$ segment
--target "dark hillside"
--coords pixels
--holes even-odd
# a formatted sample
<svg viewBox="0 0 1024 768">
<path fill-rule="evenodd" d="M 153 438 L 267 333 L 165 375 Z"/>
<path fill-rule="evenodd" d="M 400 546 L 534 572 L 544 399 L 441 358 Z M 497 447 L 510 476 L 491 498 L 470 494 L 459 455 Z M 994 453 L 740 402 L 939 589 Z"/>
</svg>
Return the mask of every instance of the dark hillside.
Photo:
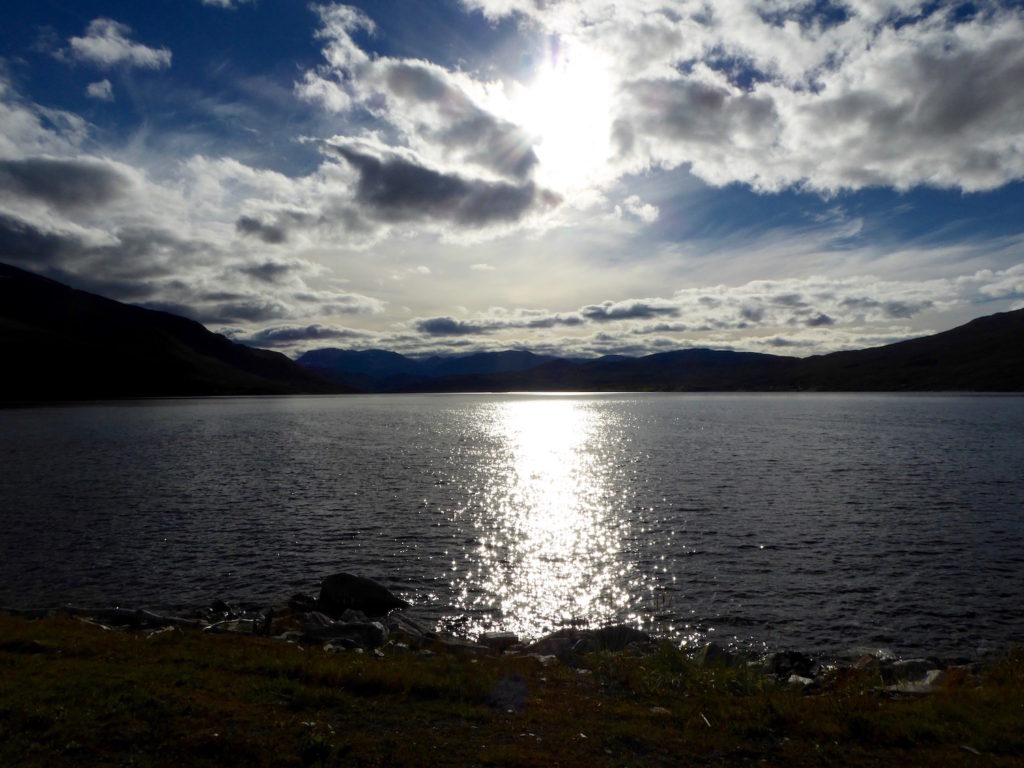
<svg viewBox="0 0 1024 768">
<path fill-rule="evenodd" d="M 138 308 L 81 291 L 10 266 L 0 264 L 0 353 L 5 373 L 0 382 L 0 400 L 13 401 L 204 395 L 308 393 L 344 391 L 340 387 L 315 376 L 279 353 L 249 348 L 207 330 L 199 323 L 168 313 Z"/>
<path fill-rule="evenodd" d="M 946 332 L 875 348 L 835 353 L 804 359 L 789 382 L 792 388 L 824 390 L 899 391 L 1024 391 L 1024 309 L 982 317 Z"/>
</svg>

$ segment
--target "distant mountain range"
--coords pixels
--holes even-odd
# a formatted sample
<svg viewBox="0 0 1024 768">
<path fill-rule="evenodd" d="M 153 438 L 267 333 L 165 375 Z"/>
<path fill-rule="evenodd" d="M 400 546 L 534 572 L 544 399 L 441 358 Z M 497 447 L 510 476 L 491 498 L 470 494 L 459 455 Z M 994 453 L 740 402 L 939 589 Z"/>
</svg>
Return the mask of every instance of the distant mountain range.
<svg viewBox="0 0 1024 768">
<path fill-rule="evenodd" d="M 1024 391 L 1024 309 L 983 317 L 947 332 L 880 347 L 803 358 L 705 349 L 689 349 L 637 357 L 609 356 L 591 360 L 560 359 L 519 350 L 417 360 L 383 350 L 356 351 L 335 349 L 314 350 L 299 357 L 297 363 L 324 377 L 366 392 L 521 391 Z"/>
<path fill-rule="evenodd" d="M 0 359 L 4 368 L 0 381 L 0 401 L 11 402 L 170 396 L 349 392 L 350 388 L 324 380 L 279 353 L 248 348 L 211 332 L 198 323 L 176 315 L 130 306 L 72 288 L 11 266 L 0 264 Z"/>
<path fill-rule="evenodd" d="M 295 363 L 279 353 L 245 347 L 177 315 L 124 305 L 0 263 L 0 402 L 171 396 L 367 392 L 578 391 L 1024 391 L 1024 310 L 991 315 L 939 334 L 875 348 L 802 358 L 704 349 L 688 349 L 634 358 L 616 355 L 587 360 L 558 358 L 519 350 L 412 359 L 390 351 L 321 349 L 305 353 Z"/>
</svg>

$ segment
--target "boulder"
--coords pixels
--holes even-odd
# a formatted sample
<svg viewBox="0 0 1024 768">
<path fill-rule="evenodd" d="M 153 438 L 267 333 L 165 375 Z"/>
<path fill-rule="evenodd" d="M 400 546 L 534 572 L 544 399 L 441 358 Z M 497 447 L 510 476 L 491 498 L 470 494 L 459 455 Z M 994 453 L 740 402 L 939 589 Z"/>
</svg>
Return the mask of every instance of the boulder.
<svg viewBox="0 0 1024 768">
<path fill-rule="evenodd" d="M 572 652 L 577 655 L 599 652 L 602 648 L 597 639 L 592 635 L 585 635 L 575 642 L 572 648 Z"/>
<path fill-rule="evenodd" d="M 490 648 L 500 654 L 507 649 L 518 644 L 520 640 L 515 633 L 509 632 L 493 631 L 491 632 L 484 632 L 479 639 L 479 643 Z"/>
<path fill-rule="evenodd" d="M 287 606 L 292 612 L 299 613 L 307 613 L 316 610 L 317 601 L 310 596 L 300 593 L 296 593 L 289 598 Z"/>
<path fill-rule="evenodd" d="M 763 667 L 764 671 L 780 679 L 786 679 L 794 675 L 804 678 L 812 678 L 815 665 L 814 659 L 804 654 L 794 651 L 780 651 L 769 654 L 764 660 Z"/>
<path fill-rule="evenodd" d="M 411 646 L 418 648 L 425 644 L 434 641 L 438 636 L 432 629 L 421 624 L 401 613 L 396 612 L 387 616 L 384 620 L 385 626 L 395 638 L 399 638 Z"/>
<path fill-rule="evenodd" d="M 304 635 L 308 639 L 349 648 L 358 648 L 371 649 L 383 645 L 389 635 L 387 630 L 380 622 L 349 622 L 337 621 L 324 626 L 312 625 L 306 628 Z"/>
<path fill-rule="evenodd" d="M 526 650 L 532 655 L 545 656 L 555 656 L 564 661 L 571 657 L 574 652 L 574 647 L 580 639 L 579 633 L 567 630 L 561 630 L 541 638 L 529 645 Z"/>
<path fill-rule="evenodd" d="M 487 647 L 466 639 L 448 635 L 437 635 L 434 641 L 434 647 L 455 654 L 473 655 L 478 656 L 491 652 Z"/>
<path fill-rule="evenodd" d="M 334 623 L 334 619 L 325 613 L 317 611 L 313 611 L 301 617 L 307 628 L 314 627 L 327 627 Z"/>
<path fill-rule="evenodd" d="M 701 668 L 727 667 L 734 665 L 735 659 L 731 653 L 714 642 L 710 642 L 700 649 L 693 658 L 695 665 Z"/>
<path fill-rule="evenodd" d="M 368 616 L 381 616 L 396 608 L 408 607 L 409 603 L 397 597 L 382 585 L 370 579 L 345 573 L 339 573 L 326 577 L 322 583 L 317 603 L 317 610 L 334 618 L 339 618 L 347 610 L 361 611 Z"/>
<path fill-rule="evenodd" d="M 623 625 L 612 625 L 600 628 L 589 633 L 596 641 L 600 649 L 615 652 L 626 650 L 632 643 L 640 646 L 649 644 L 653 641 L 650 635 L 634 627 L 622 624 Z"/>
</svg>

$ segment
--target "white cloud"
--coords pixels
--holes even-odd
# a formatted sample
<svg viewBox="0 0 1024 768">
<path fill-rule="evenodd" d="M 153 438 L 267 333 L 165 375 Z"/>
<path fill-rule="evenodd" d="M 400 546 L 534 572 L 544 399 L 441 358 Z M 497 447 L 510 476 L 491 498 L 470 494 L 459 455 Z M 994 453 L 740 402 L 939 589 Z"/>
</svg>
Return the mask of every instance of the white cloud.
<svg viewBox="0 0 1024 768">
<path fill-rule="evenodd" d="M 103 79 L 89 84 L 86 89 L 86 95 L 91 98 L 103 101 L 114 101 L 113 91 L 111 83 L 108 79 Z"/>
<path fill-rule="evenodd" d="M 1001 271 L 985 270 L 961 277 L 926 280 L 884 280 L 873 277 L 760 280 L 737 285 L 713 285 L 683 289 L 670 296 L 600 302 L 569 311 L 493 308 L 484 313 L 458 318 L 449 315 L 413 318 L 408 327 L 429 347 L 439 340 L 464 339 L 476 349 L 503 349 L 515 344 L 524 329 L 530 330 L 529 348 L 562 354 L 649 353 L 665 348 L 702 347 L 806 355 L 885 344 L 935 331 L 919 323 L 919 316 L 939 317 L 952 312 L 974 318 L 994 302 L 1024 298 L 1024 263 Z"/>
<path fill-rule="evenodd" d="M 337 113 L 346 111 L 353 105 L 353 99 L 344 89 L 341 84 L 316 72 L 306 71 L 301 82 L 296 83 L 295 88 L 297 94 L 306 100 L 318 102 L 330 112 Z"/>
<path fill-rule="evenodd" d="M 422 162 L 448 171 L 518 180 L 529 178 L 537 162 L 530 139 L 522 127 L 489 111 L 483 103 L 488 89 L 496 87 L 423 60 L 370 57 L 351 36 L 358 31 L 373 32 L 373 22 L 361 12 L 345 6 L 317 6 L 322 25 L 316 36 L 326 42 L 322 52 L 327 64 L 305 72 L 295 86 L 297 95 L 321 104 L 330 112 L 344 112 L 359 105 L 400 135 L 398 143 L 422 158 Z"/>
<path fill-rule="evenodd" d="M 374 22 L 363 12 L 353 7 L 337 4 L 332 5 L 314 5 L 313 9 L 318 13 L 321 21 L 321 27 L 316 34 L 317 38 L 326 41 L 322 54 L 328 63 L 328 73 L 349 71 L 370 61 L 370 57 L 352 38 L 352 34 L 361 31 L 372 35 L 376 28 Z"/>
<path fill-rule="evenodd" d="M 719 186 L 739 181 L 766 192 L 794 186 L 826 193 L 881 185 L 903 189 L 923 185 L 969 191 L 991 189 L 1024 176 L 1024 14 L 1018 9 L 982 3 L 970 17 L 958 17 L 959 9 L 920 2 L 853 2 L 834 7 L 803 1 L 752 3 L 730 0 L 709 4 L 696 0 L 668 4 L 646 0 L 611 4 L 598 0 L 543 3 L 464 0 L 494 18 L 514 13 L 526 15 L 554 34 L 603 53 L 614 62 L 619 99 L 613 128 L 619 173 L 685 165 L 706 182 Z"/>
<path fill-rule="evenodd" d="M 23 100 L 0 71 L 0 158 L 20 158 L 39 155 L 61 156 L 75 153 L 88 136 L 88 123 L 75 113 L 45 107 Z"/>
<path fill-rule="evenodd" d="M 71 37 L 69 43 L 72 56 L 101 68 L 109 68 L 119 64 L 155 70 L 171 66 L 172 53 L 167 47 L 155 48 L 130 41 L 131 28 L 126 25 L 107 18 L 97 18 L 88 25 L 85 35 L 81 37 Z"/>
<path fill-rule="evenodd" d="M 651 224 L 658 219 L 660 212 L 657 206 L 644 202 L 636 195 L 631 195 L 624 200 L 622 205 L 625 211 L 645 223 Z"/>
<path fill-rule="evenodd" d="M 375 315 L 384 312 L 385 302 L 339 284 L 329 270 L 298 253 L 323 238 L 337 237 L 330 222 L 319 221 L 330 213 L 332 201 L 350 185 L 333 164 L 300 179 L 252 168 L 235 160 L 195 157 L 163 167 L 158 175 L 114 157 L 95 154 L 84 148 L 94 146 L 88 124 L 73 115 L 49 110 L 21 99 L 8 82 L 0 77 L 0 251 L 8 261 L 117 299 L 176 312 L 213 325 L 235 325 L 346 315 Z"/>
</svg>

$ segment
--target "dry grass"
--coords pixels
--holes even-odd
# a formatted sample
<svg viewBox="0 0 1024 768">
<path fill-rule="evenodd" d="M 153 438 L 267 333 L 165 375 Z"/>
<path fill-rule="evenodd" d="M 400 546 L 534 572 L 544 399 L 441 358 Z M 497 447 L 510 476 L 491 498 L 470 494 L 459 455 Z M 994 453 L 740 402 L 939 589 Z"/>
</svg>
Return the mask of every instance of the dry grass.
<svg viewBox="0 0 1024 768">
<path fill-rule="evenodd" d="M 1017 766 L 1024 764 L 1024 653 L 1015 650 L 977 674 L 948 675 L 944 688 L 927 696 L 897 697 L 878 691 L 878 679 L 871 670 L 844 670 L 815 692 L 789 689 L 748 669 L 699 670 L 671 646 L 639 659 L 621 654 L 590 654 L 578 666 L 542 666 L 533 658 L 387 652 L 384 658 L 347 652 L 336 654 L 255 638 L 176 631 L 153 635 L 107 631 L 70 619 L 27 620 L 0 616 L 0 766 L 306 766 L 419 765 L 584 766 L 744 764 L 800 766 L 843 765 L 962 765 Z"/>
</svg>

